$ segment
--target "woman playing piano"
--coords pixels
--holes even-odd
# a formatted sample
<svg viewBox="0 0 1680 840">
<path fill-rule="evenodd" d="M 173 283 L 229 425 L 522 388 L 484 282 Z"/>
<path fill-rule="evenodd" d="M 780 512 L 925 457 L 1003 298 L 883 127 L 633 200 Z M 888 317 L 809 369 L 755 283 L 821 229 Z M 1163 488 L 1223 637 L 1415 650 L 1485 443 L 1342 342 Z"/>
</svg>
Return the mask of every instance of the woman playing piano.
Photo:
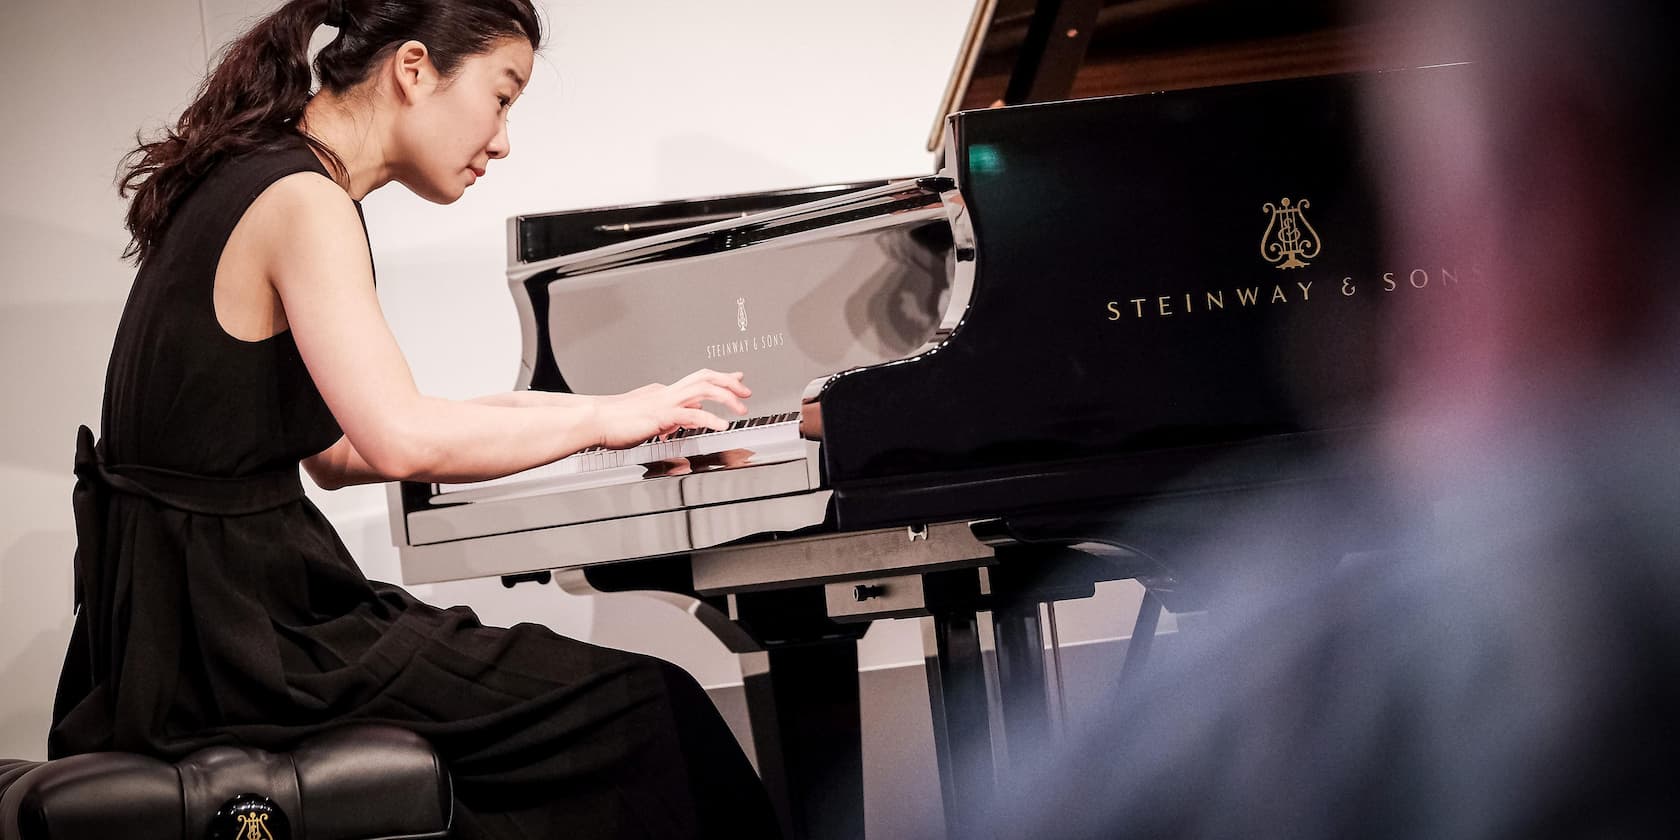
<svg viewBox="0 0 1680 840">
<path fill-rule="evenodd" d="M 98 444 L 82 429 L 77 461 L 78 618 L 59 687 L 49 748 L 53 756 L 112 749 L 175 758 L 212 743 L 236 742 L 275 750 L 346 721 L 390 722 L 424 735 L 447 761 L 455 781 L 457 837 L 751 837 L 776 833 L 766 797 L 742 751 L 698 684 L 671 664 L 562 638 L 541 627 L 484 628 L 466 608 L 434 609 L 393 586 L 367 581 L 327 521 L 302 494 L 298 464 L 323 488 L 386 480 L 461 481 L 491 478 L 539 465 L 592 445 L 625 446 L 683 427 L 725 427 L 702 400 L 744 412 L 741 375 L 707 371 L 609 398 L 521 392 L 463 403 L 420 395 L 379 309 L 359 200 L 393 181 L 432 202 L 451 203 L 509 151 L 506 115 L 529 79 L 541 31 L 531 0 L 290 0 L 233 43 L 172 131 L 132 152 L 122 182 L 139 270 L 113 345 Z M 312 96 L 308 42 L 323 23 L 338 31 L 314 62 L 321 89 Z"/>
</svg>

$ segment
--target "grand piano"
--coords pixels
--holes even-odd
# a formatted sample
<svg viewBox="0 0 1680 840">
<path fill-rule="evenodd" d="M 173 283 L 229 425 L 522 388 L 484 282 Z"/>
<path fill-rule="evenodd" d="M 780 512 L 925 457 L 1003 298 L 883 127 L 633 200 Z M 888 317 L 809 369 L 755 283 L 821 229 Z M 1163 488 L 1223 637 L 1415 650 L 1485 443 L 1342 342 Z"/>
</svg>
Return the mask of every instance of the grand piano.
<svg viewBox="0 0 1680 840">
<path fill-rule="evenodd" d="M 1004 90 L 987 90 L 984 52 L 966 54 L 952 103 L 1027 102 L 959 111 L 940 128 L 941 169 L 925 176 L 674 203 L 523 216 L 509 221 L 509 279 L 524 335 L 519 388 L 611 394 L 706 367 L 746 371 L 754 413 L 723 432 L 685 432 L 625 450 L 590 450 L 528 472 L 464 486 L 407 482 L 391 486 L 392 529 L 407 584 L 499 575 L 506 582 L 555 579 L 570 592 L 647 591 L 682 606 L 742 658 L 759 767 L 791 837 L 859 837 L 864 831 L 856 642 L 873 620 L 925 616 L 931 629 L 930 701 L 949 837 L 985 837 L 984 805 L 1010 768 L 1049 742 L 1042 605 L 1089 595 L 1098 580 L 1139 579 L 1150 594 L 1140 625 L 1160 611 L 1203 609 L 1225 571 L 1189 550 L 1209 524 L 1255 497 L 1300 501 L 1299 540 L 1277 575 L 1298 574 L 1372 546 L 1366 488 L 1377 470 L 1367 444 L 1382 425 L 1382 340 L 1402 308 L 1450 307 L 1455 291 L 1480 281 L 1476 266 L 1448 250 L 1449 233 L 1412 236 L 1404 254 L 1384 246 L 1382 142 L 1361 110 L 1376 100 L 1450 98 L 1466 76 L 1462 66 L 1344 67 L 1336 49 L 1307 69 L 1353 70 L 1049 103 L 1075 88 L 1090 32 L 1124 3 L 1043 3 L 1015 15 L 1017 64 Z M 981 650 L 982 613 L 995 633 L 997 697 L 989 700 Z M 974 28 L 995 38 L 1011 12 L 982 3 Z M 995 702 L 1004 731 L 989 732 Z"/>
</svg>

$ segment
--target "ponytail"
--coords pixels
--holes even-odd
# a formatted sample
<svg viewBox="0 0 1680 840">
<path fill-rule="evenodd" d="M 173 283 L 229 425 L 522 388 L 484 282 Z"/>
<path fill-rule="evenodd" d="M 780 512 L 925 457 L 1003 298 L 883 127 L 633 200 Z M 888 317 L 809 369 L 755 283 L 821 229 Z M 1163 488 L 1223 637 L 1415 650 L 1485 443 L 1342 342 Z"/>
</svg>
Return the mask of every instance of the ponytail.
<svg viewBox="0 0 1680 840">
<path fill-rule="evenodd" d="M 282 140 L 309 100 L 312 79 L 307 54 L 311 35 L 326 19 L 330 0 L 291 0 L 230 45 L 199 89 L 198 95 L 161 139 L 149 143 L 137 136 L 139 147 L 125 156 L 119 182 L 119 196 L 133 196 L 126 222 L 133 239 L 122 256 L 144 260 L 162 234 L 165 223 L 189 191 L 221 160 Z"/>
<path fill-rule="evenodd" d="M 538 49 L 541 28 L 530 0 L 290 0 L 229 45 L 173 128 L 151 143 L 137 136 L 138 147 L 124 157 L 118 176 L 119 196 L 132 199 L 126 219 L 132 240 L 122 256 L 145 261 L 183 200 L 215 165 L 235 155 L 288 143 L 299 133 L 297 124 L 311 96 L 312 74 L 307 52 L 313 32 L 328 21 L 339 26 L 339 34 L 317 57 L 314 69 L 325 89 L 340 93 L 362 82 L 388 50 L 412 39 L 426 44 L 437 71 L 449 76 L 467 56 L 483 51 L 499 38 L 522 37 Z M 343 162 L 320 142 L 306 134 L 302 138 L 327 159 L 330 168 L 343 176 Z"/>
</svg>

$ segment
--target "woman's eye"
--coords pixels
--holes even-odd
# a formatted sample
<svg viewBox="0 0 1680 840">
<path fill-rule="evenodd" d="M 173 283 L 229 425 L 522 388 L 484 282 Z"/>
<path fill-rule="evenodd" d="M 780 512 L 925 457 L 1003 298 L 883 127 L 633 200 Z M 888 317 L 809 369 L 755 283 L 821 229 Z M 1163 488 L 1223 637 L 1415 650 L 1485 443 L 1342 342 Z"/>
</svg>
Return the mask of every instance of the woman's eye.
<svg viewBox="0 0 1680 840">
<path fill-rule="evenodd" d="M 511 102 L 510 98 L 505 96 L 497 96 L 499 105 L 503 110 L 510 106 Z"/>
</svg>

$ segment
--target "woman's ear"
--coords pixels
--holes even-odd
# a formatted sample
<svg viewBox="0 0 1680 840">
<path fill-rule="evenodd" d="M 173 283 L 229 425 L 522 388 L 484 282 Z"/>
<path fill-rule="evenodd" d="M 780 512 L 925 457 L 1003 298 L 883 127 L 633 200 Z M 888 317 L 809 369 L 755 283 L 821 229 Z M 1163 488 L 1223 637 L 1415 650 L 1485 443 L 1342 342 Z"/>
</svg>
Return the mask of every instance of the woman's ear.
<svg viewBox="0 0 1680 840">
<path fill-rule="evenodd" d="M 428 48 L 419 41 L 410 40 L 402 44 L 393 55 L 390 65 L 398 93 L 404 103 L 412 104 L 427 95 L 437 88 L 440 77 L 430 58 Z"/>
</svg>

